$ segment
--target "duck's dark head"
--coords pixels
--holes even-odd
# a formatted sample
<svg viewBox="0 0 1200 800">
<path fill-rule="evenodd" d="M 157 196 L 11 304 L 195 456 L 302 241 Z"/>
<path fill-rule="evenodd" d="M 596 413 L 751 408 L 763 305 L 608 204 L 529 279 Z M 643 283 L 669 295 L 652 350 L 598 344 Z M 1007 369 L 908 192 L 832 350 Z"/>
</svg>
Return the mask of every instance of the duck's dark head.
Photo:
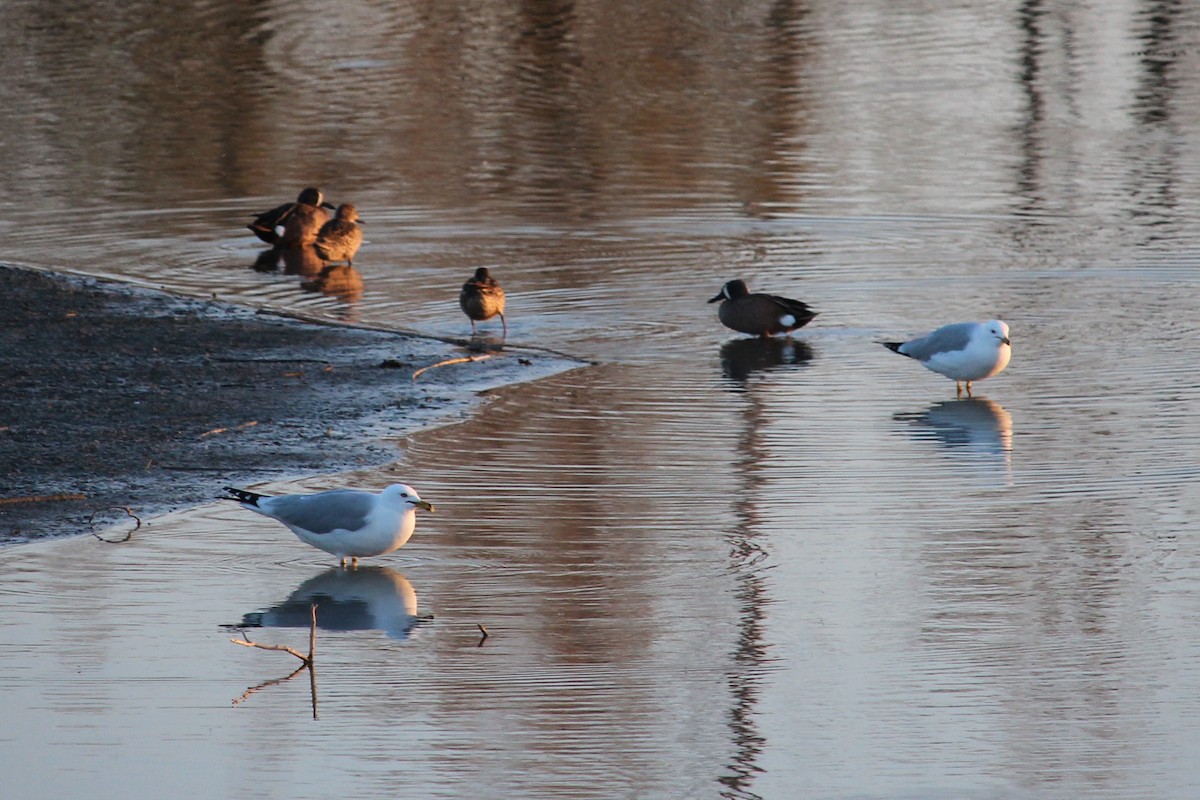
<svg viewBox="0 0 1200 800">
<path fill-rule="evenodd" d="M 745 295 L 749 294 L 748 288 L 743 280 L 739 279 L 728 281 L 723 287 L 720 293 L 708 301 L 710 303 L 726 300 L 734 300 Z"/>
</svg>

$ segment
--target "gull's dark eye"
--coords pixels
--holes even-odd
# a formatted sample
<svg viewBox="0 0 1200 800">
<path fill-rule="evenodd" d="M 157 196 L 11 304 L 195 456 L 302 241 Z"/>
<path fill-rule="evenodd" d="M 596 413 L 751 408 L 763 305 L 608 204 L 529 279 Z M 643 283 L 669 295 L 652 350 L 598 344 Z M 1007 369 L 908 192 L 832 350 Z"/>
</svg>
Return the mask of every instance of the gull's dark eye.
<svg viewBox="0 0 1200 800">
<path fill-rule="evenodd" d="M 407 494 L 409 493 L 403 492 L 401 494 L 402 497 L 406 498 L 410 495 Z"/>
</svg>

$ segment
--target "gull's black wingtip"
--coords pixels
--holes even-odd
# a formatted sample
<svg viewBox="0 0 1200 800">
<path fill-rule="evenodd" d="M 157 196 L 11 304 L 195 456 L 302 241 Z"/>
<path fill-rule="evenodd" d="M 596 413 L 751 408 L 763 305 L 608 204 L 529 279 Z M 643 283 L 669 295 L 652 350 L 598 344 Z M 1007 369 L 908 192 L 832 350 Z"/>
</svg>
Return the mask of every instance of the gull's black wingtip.
<svg viewBox="0 0 1200 800">
<path fill-rule="evenodd" d="M 257 506 L 259 500 L 266 496 L 233 487 L 226 486 L 222 489 L 229 494 L 226 496 L 219 496 L 219 499 L 230 500 L 238 502 L 247 503 Z"/>
<path fill-rule="evenodd" d="M 905 343 L 901 342 L 896 342 L 880 341 L 878 343 L 885 347 L 894 352 L 900 353 L 900 347 Z"/>
</svg>

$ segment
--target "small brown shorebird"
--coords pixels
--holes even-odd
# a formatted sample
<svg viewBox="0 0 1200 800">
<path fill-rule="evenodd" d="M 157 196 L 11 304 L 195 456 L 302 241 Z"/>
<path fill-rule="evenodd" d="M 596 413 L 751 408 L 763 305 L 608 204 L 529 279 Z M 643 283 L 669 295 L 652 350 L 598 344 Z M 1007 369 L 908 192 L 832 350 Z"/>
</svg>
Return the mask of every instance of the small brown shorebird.
<svg viewBox="0 0 1200 800">
<path fill-rule="evenodd" d="M 505 292 L 485 267 L 479 267 L 473 277 L 464 283 L 459 296 L 459 303 L 461 308 L 471 321 L 473 336 L 476 332 L 476 322 L 487 320 L 498 315 L 502 323 L 503 334 L 506 338 L 507 327 L 504 315 L 505 301 Z"/>
<path fill-rule="evenodd" d="M 363 238 L 361 224 L 356 207 L 352 204 L 346 203 L 337 208 L 335 218 L 325 223 L 319 230 L 314 245 L 318 255 L 325 263 L 345 261 L 348 265 L 353 266 L 352 260 L 361 245 Z"/>
</svg>

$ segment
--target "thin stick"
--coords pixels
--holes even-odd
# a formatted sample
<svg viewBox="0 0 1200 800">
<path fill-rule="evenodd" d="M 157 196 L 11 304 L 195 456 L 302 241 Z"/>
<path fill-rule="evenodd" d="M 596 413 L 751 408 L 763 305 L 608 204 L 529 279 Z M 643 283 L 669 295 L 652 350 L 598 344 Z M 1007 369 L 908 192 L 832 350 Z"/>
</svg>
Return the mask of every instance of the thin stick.
<svg viewBox="0 0 1200 800">
<path fill-rule="evenodd" d="M 310 658 L 291 647 L 283 645 L 272 645 L 264 644 L 252 641 L 245 637 L 243 640 L 231 639 L 230 642 L 243 646 L 250 647 L 273 651 L 287 652 L 297 658 L 302 662 L 302 667 L 309 666 L 310 662 Z"/>
<path fill-rule="evenodd" d="M 312 603 L 310 607 L 310 615 L 311 619 L 310 624 L 309 650 L 308 661 L 311 664 L 314 658 L 316 631 L 316 619 L 317 603 Z"/>
<path fill-rule="evenodd" d="M 237 705 L 254 693 L 264 688 L 288 681 L 307 668 L 310 674 L 310 687 L 313 719 L 318 719 L 318 700 L 315 670 L 315 647 L 317 624 L 317 604 L 313 603 L 310 608 L 311 619 L 309 641 L 309 651 L 307 656 L 292 648 L 284 645 L 268 645 L 251 641 L 243 630 L 243 640 L 233 639 L 229 640 L 237 645 L 272 651 L 286 652 L 299 659 L 302 663 L 294 672 L 283 678 L 274 679 L 249 688 L 238 698 L 233 701 L 233 705 Z"/>
<path fill-rule="evenodd" d="M 142 523 L 139 517 L 132 512 L 130 508 L 126 507 L 110 507 L 103 509 L 99 509 L 92 512 L 87 521 L 91 534 L 100 541 L 107 543 L 122 543 L 130 540 L 134 531 L 140 529 Z M 123 538 L 117 539 L 105 539 L 95 532 L 94 527 L 94 519 L 97 513 L 108 510 L 123 510 L 129 516 L 135 520 L 135 528 L 128 531 Z"/>
<path fill-rule="evenodd" d="M 290 680 L 306 669 L 307 665 L 302 664 L 290 674 L 285 677 L 272 679 L 248 688 L 241 696 L 232 701 L 232 705 L 236 706 L 253 694 L 261 690 Z"/>
<path fill-rule="evenodd" d="M 485 354 L 478 356 L 472 356 L 460 357 L 444 360 L 417 370 L 411 375 L 414 382 L 420 375 L 428 370 L 444 366 L 463 363 L 476 362 L 487 360 L 496 354 Z"/>
<path fill-rule="evenodd" d="M 314 720 L 318 719 L 318 698 L 315 667 L 314 659 L 315 653 L 316 621 L 317 603 L 312 603 L 311 608 L 310 643 L 309 656 L 307 664 L 309 668 L 310 680 L 310 686 L 312 709 L 312 717 Z"/>
<path fill-rule="evenodd" d="M 241 646 L 252 647 L 272 651 L 286 652 L 301 660 L 304 666 L 312 666 L 315 657 L 316 621 L 317 604 L 313 603 L 310 608 L 311 620 L 310 624 L 309 651 L 307 656 L 291 647 L 283 645 L 268 645 L 251 641 L 243 630 L 243 640 L 231 639 L 230 641 Z"/>
<path fill-rule="evenodd" d="M 259 424 L 257 420 L 252 420 L 236 426 L 235 428 L 218 427 L 200 434 L 199 438 L 206 438 L 215 435 L 228 432 L 231 430 L 243 430 L 247 428 L 256 426 Z"/>
<path fill-rule="evenodd" d="M 65 493 L 61 494 L 36 495 L 4 498 L 0 498 L 0 505 L 49 502 L 82 500 L 86 499 L 86 495 L 75 493 Z"/>
</svg>

